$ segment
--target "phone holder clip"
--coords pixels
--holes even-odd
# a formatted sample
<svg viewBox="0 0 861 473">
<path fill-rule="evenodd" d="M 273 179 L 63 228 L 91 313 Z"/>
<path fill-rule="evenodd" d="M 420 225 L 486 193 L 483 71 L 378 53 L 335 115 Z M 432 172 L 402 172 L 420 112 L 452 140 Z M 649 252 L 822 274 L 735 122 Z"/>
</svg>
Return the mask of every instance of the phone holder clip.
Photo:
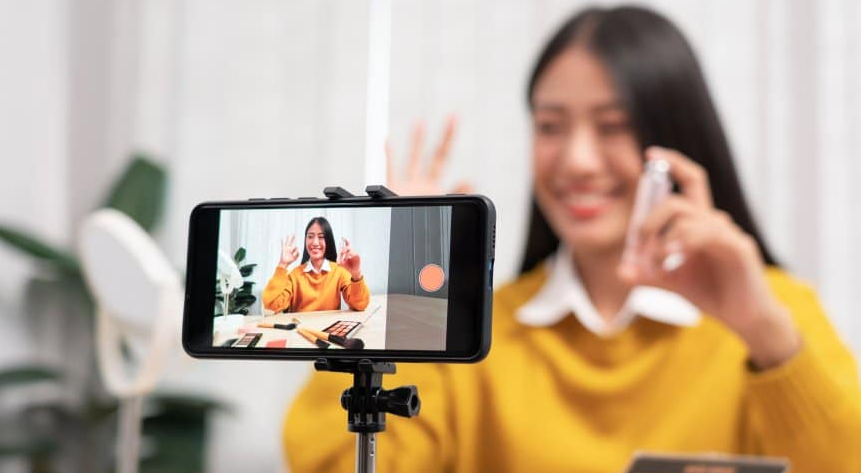
<svg viewBox="0 0 861 473">
<path fill-rule="evenodd" d="M 365 187 L 365 192 L 370 199 L 382 199 L 399 196 L 395 192 L 382 185 L 369 185 Z M 330 186 L 324 188 L 323 193 L 328 199 L 334 200 L 358 197 L 342 187 L 338 186 Z"/>
<path fill-rule="evenodd" d="M 338 186 L 332 186 L 324 188 L 323 192 L 326 197 L 330 199 L 339 199 L 344 198 L 355 197 L 353 194 L 342 187 Z"/>
</svg>

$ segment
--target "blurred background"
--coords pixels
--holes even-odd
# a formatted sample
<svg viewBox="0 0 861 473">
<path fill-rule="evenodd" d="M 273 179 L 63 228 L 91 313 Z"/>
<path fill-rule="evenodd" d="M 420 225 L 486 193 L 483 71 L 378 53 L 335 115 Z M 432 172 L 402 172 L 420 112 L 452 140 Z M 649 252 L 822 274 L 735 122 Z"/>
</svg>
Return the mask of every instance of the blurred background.
<svg viewBox="0 0 861 473">
<path fill-rule="evenodd" d="M 405 157 L 411 129 L 419 119 L 427 124 L 430 143 L 437 142 L 447 115 L 457 113 L 459 125 L 445 179 L 448 187 L 464 179 L 496 202 L 498 212 L 497 283 L 514 277 L 523 244 L 530 175 L 530 129 L 524 93 L 528 73 L 542 43 L 567 15 L 588 3 L 576 1 L 412 0 L 241 1 L 229 0 L 0 0 L 0 181 L 0 248 L 0 459 L 0 471 L 109 471 L 115 403 L 100 389 L 92 354 L 92 308 L 73 261 L 76 228 L 82 217 L 107 202 L 122 209 L 129 198 L 148 201 L 148 227 L 175 267 L 185 268 L 187 220 L 192 206 L 203 200 L 320 195 L 324 186 L 339 185 L 355 192 L 385 179 L 383 141 L 389 135 L 397 156 Z M 856 355 L 861 355 L 861 248 L 861 213 L 857 209 L 861 138 L 861 4 L 850 0 L 640 1 L 668 15 L 687 34 L 698 54 L 734 150 L 748 197 L 777 257 L 797 275 L 816 286 L 834 324 Z M 145 471 L 284 472 L 280 427 L 283 413 L 311 369 L 306 364 L 281 362 L 193 361 L 181 354 L 178 341 L 174 364 L 146 409 Z"/>
</svg>

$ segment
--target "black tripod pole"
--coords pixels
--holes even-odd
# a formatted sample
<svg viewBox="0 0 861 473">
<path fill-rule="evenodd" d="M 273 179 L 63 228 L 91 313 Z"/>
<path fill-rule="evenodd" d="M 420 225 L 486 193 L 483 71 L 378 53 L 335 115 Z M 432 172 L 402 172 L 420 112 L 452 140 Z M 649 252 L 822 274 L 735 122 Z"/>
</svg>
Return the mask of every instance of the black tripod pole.
<svg viewBox="0 0 861 473">
<path fill-rule="evenodd" d="M 390 413 L 404 417 L 413 417 L 419 414 L 420 402 L 416 386 L 410 385 L 388 390 L 382 389 L 382 379 L 384 374 L 393 374 L 396 370 L 394 363 L 386 362 L 373 362 L 369 360 L 331 360 L 322 358 L 315 361 L 315 370 L 320 371 L 345 372 L 353 374 L 353 387 L 346 389 L 341 396 L 341 405 L 348 413 L 348 430 L 357 433 L 356 456 L 356 473 L 374 473 L 376 464 L 376 433 L 385 431 L 385 414 Z"/>
</svg>

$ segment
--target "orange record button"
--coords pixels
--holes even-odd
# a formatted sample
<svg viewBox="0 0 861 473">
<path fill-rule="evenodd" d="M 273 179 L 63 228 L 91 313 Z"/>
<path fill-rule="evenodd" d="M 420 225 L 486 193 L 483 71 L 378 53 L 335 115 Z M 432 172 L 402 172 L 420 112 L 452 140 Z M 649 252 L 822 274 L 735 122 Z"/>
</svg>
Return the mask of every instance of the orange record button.
<svg viewBox="0 0 861 473">
<path fill-rule="evenodd" d="M 443 269 L 439 266 L 435 264 L 428 264 L 422 268 L 419 274 L 419 283 L 423 290 L 430 292 L 434 292 L 440 289 L 444 285 L 445 275 Z"/>
</svg>

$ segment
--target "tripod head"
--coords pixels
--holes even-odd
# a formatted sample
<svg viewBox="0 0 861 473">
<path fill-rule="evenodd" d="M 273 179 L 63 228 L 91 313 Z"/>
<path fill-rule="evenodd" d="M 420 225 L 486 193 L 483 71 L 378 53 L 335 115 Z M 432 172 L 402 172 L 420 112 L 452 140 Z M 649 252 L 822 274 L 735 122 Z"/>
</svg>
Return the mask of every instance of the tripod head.
<svg viewBox="0 0 861 473">
<path fill-rule="evenodd" d="M 394 374 L 396 370 L 395 365 L 389 362 L 373 362 L 369 360 L 334 360 L 322 358 L 315 361 L 315 369 L 319 371 L 327 371 L 352 373 L 354 377 L 353 387 L 345 389 L 341 396 L 341 405 L 348 413 L 348 430 L 357 433 L 377 433 L 385 430 L 385 414 L 389 413 L 408 418 L 418 415 L 421 405 L 416 386 L 410 385 L 388 390 L 382 388 L 382 378 L 384 374 Z"/>
</svg>

